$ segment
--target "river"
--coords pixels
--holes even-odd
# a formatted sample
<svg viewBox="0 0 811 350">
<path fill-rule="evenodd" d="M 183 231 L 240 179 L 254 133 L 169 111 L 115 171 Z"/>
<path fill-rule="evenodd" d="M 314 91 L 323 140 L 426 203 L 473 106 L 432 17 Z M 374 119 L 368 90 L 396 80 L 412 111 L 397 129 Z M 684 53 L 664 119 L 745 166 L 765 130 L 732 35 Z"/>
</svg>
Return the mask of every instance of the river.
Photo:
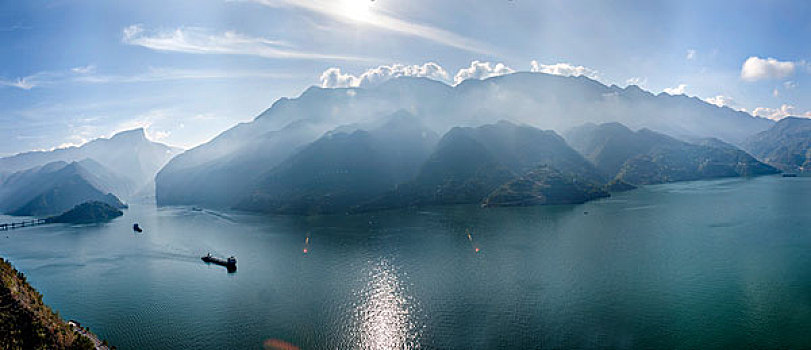
<svg viewBox="0 0 811 350">
<path fill-rule="evenodd" d="M 120 349 L 175 349 L 184 348 L 259 349 L 292 344 L 302 349 L 388 349 L 671 348 L 811 348 L 811 179 L 770 176 L 751 179 L 730 179 L 649 186 L 582 205 L 484 209 L 474 206 L 448 206 L 344 216 L 269 216 L 133 204 L 122 217 L 104 225 L 51 225 L 0 232 L 0 255 L 10 260 L 65 318 L 77 320 Z M 229 274 L 222 266 L 204 264 L 199 258 L 209 252 L 223 258 L 233 255 L 238 259 L 238 272 Z M 132 232 L 134 221 L 144 229 L 143 233 Z"/>
</svg>

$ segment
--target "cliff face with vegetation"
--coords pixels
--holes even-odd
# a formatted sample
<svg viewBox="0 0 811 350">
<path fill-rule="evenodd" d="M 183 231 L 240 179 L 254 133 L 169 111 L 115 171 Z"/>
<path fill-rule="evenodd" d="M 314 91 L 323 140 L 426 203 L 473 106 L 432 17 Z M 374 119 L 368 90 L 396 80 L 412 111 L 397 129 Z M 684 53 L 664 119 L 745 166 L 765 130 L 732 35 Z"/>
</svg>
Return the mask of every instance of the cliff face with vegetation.
<svg viewBox="0 0 811 350">
<path fill-rule="evenodd" d="M 630 184 L 639 185 L 729 177 L 766 175 L 777 173 L 777 169 L 760 162 L 742 150 L 716 139 L 701 139 L 695 145 L 646 129 L 634 131 L 619 123 L 606 123 L 601 125 L 589 124 L 569 131 L 566 136 L 570 145 L 581 153 L 609 178 Z"/>
<path fill-rule="evenodd" d="M 548 166 L 541 166 L 519 178 L 504 184 L 494 191 L 484 200 L 482 205 L 487 207 L 573 204 L 579 204 L 594 199 L 608 197 L 609 193 L 592 183 L 571 175 L 566 175 Z"/>
<path fill-rule="evenodd" d="M 784 171 L 791 172 L 811 172 L 811 119 L 794 117 L 788 117 L 781 120 L 770 129 L 752 136 L 743 144 L 746 149 L 761 160 Z"/>
<path fill-rule="evenodd" d="M 95 349 L 94 344 L 87 338 L 77 333 L 42 301 L 42 295 L 27 283 L 24 275 L 0 257 L 0 348 L 5 349 Z"/>
</svg>

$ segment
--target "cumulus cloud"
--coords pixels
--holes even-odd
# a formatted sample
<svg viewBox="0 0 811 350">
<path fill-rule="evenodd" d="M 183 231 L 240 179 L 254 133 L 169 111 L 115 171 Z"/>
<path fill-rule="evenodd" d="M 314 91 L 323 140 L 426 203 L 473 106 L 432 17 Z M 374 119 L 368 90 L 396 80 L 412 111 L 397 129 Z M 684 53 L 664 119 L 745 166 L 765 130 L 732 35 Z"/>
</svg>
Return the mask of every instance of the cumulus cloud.
<svg viewBox="0 0 811 350">
<path fill-rule="evenodd" d="M 567 63 L 560 63 L 549 65 L 545 65 L 533 60 L 531 63 L 530 71 L 563 76 L 585 76 L 595 80 L 599 78 L 597 71 L 583 66 L 577 66 Z"/>
<path fill-rule="evenodd" d="M 445 68 L 434 62 L 428 62 L 421 65 L 404 65 L 400 64 L 384 65 L 369 69 L 359 75 L 343 72 L 339 67 L 333 67 L 326 70 L 320 76 L 321 87 L 329 88 L 366 87 L 376 85 L 394 78 L 406 76 L 411 77 L 424 77 L 450 84 L 458 84 L 467 79 L 482 79 L 516 72 L 502 63 L 494 64 L 490 62 L 472 61 L 469 67 L 459 69 L 457 73 L 452 78 Z"/>
<path fill-rule="evenodd" d="M 502 63 L 492 64 L 489 62 L 483 62 L 476 60 L 472 62 L 468 68 L 461 68 L 454 77 L 454 84 L 458 84 L 465 80 L 472 79 L 476 79 L 481 80 L 486 78 L 508 74 L 516 72 L 512 68 L 508 67 Z"/>
<path fill-rule="evenodd" d="M 772 58 L 761 58 L 753 56 L 747 59 L 743 64 L 741 70 L 741 79 L 748 81 L 754 81 L 770 79 L 781 79 L 793 75 L 796 69 L 797 63 L 788 61 L 782 61 Z"/>
<path fill-rule="evenodd" d="M 253 37 L 240 34 L 233 31 L 227 31 L 223 33 L 211 33 L 202 28 L 188 27 L 169 30 L 146 31 L 140 23 L 124 28 L 122 32 L 122 42 L 129 45 L 139 46 L 158 51 L 179 52 L 193 54 L 246 55 L 268 58 L 293 59 L 333 60 L 366 61 L 371 59 L 334 54 L 300 51 L 293 48 L 286 42 L 259 37 Z"/>
<path fill-rule="evenodd" d="M 696 50 L 692 49 L 688 49 L 686 54 L 686 58 L 687 60 L 691 60 L 695 59 L 697 52 Z"/>
<path fill-rule="evenodd" d="M 798 83 L 794 81 L 787 81 L 783 83 L 784 88 L 787 89 L 793 89 L 797 87 L 798 85 Z"/>
<path fill-rule="evenodd" d="M 369 69 L 358 76 L 347 73 L 343 73 L 340 68 L 334 67 L 328 69 L 323 72 L 320 78 L 322 88 L 328 88 L 365 87 L 376 85 L 394 78 L 406 76 L 411 77 L 424 77 L 439 81 L 450 82 L 450 77 L 447 71 L 437 63 L 432 62 L 428 62 L 421 65 L 404 65 L 400 64 L 384 65 Z"/>
<path fill-rule="evenodd" d="M 735 103 L 733 98 L 728 96 L 721 95 L 717 95 L 717 96 L 704 99 L 705 102 L 715 105 L 719 107 L 725 107 L 723 106 L 731 107 L 735 106 Z"/>
<path fill-rule="evenodd" d="M 775 120 L 779 120 L 788 116 L 800 116 L 811 117 L 811 111 L 808 111 L 802 114 L 796 111 L 796 109 L 793 105 L 784 104 L 777 108 L 757 107 L 752 113 L 752 115 L 771 119 Z"/>
<path fill-rule="evenodd" d="M 336 88 L 357 87 L 359 84 L 359 79 L 353 75 L 343 73 L 340 68 L 335 67 L 331 67 L 324 71 L 321 75 L 320 79 L 322 87 L 327 88 Z"/>
<path fill-rule="evenodd" d="M 732 97 L 724 95 L 719 95 L 703 99 L 706 102 L 715 105 L 719 107 L 727 107 L 737 111 L 748 112 L 746 108 L 743 107 Z"/>
<path fill-rule="evenodd" d="M 368 85 L 375 85 L 393 78 L 404 76 L 419 77 L 426 77 L 435 80 L 448 82 L 450 78 L 446 70 L 435 62 L 428 62 L 421 65 L 404 65 L 396 64 L 389 66 L 381 66 L 368 70 L 361 75 L 359 85 L 362 87 Z"/>
<path fill-rule="evenodd" d="M 666 88 L 662 91 L 670 95 L 681 95 L 685 94 L 687 86 L 687 84 L 680 84 L 676 87 L 672 88 Z"/>
</svg>

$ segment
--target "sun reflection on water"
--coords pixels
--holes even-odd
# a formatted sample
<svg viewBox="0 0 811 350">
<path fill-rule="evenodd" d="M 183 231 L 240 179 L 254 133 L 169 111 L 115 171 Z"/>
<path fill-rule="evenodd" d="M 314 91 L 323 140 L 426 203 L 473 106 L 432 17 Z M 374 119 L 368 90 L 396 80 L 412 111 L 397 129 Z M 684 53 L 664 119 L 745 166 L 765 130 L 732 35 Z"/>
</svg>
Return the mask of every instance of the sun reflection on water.
<svg viewBox="0 0 811 350">
<path fill-rule="evenodd" d="M 357 348 L 364 349 L 414 349 L 419 348 L 419 336 L 420 328 L 415 321 L 418 308 L 412 297 L 407 293 L 407 289 L 396 268 L 386 260 L 382 259 L 371 267 L 367 273 L 370 278 L 365 287 L 356 293 L 359 301 L 355 304 L 352 335 Z"/>
</svg>

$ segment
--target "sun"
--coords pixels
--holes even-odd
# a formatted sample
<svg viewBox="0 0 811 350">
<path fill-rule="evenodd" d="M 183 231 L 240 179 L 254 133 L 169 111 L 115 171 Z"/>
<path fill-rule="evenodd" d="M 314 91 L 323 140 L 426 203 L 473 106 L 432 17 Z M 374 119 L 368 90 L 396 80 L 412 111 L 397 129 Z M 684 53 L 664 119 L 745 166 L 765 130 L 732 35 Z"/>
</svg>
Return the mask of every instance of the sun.
<svg viewBox="0 0 811 350">
<path fill-rule="evenodd" d="M 371 0 L 340 0 L 340 9 L 343 13 L 343 15 L 353 20 L 358 21 L 368 21 L 372 14 L 372 6 L 374 2 Z"/>
</svg>

